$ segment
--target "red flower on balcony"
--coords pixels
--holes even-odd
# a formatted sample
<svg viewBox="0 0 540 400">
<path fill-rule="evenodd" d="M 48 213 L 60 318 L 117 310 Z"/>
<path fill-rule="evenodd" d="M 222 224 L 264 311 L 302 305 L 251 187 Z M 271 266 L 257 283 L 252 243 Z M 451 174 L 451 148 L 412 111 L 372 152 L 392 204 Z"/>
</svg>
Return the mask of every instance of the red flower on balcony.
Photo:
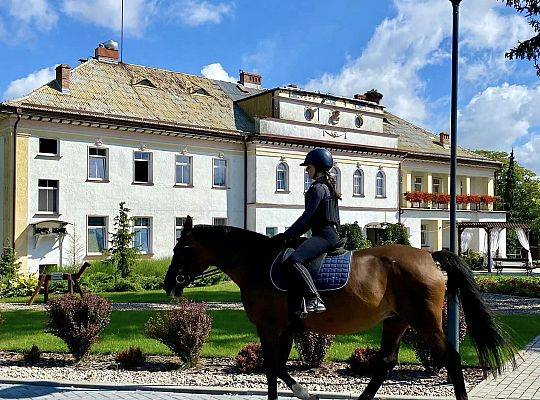
<svg viewBox="0 0 540 400">
<path fill-rule="evenodd" d="M 439 204 L 446 204 L 450 203 L 450 195 L 446 194 L 434 194 L 435 199 L 434 201 Z"/>
<path fill-rule="evenodd" d="M 481 196 L 475 194 L 466 196 L 467 198 L 467 202 L 471 204 L 480 204 L 481 202 Z"/>
<path fill-rule="evenodd" d="M 464 195 L 457 195 L 456 198 L 456 203 L 459 204 L 464 204 L 468 203 L 468 196 Z"/>
<path fill-rule="evenodd" d="M 409 192 L 405 194 L 405 198 L 407 201 L 415 203 L 419 203 L 423 201 L 423 193 L 421 192 Z"/>
<path fill-rule="evenodd" d="M 480 198 L 481 203 L 486 204 L 491 204 L 495 202 L 496 201 L 496 197 L 495 196 L 485 195 L 481 195 Z"/>
</svg>

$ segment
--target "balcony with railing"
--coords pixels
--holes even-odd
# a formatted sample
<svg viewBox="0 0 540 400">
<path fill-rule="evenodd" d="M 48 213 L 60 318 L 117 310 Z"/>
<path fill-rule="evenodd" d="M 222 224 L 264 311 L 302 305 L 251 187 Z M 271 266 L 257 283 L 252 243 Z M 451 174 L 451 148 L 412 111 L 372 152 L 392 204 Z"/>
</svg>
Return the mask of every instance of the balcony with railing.
<svg viewBox="0 0 540 400">
<path fill-rule="evenodd" d="M 433 209 L 444 210 L 449 209 L 450 198 L 450 194 L 419 192 L 407 192 L 403 194 L 404 204 L 405 207 L 424 209 Z M 487 211 L 493 211 L 493 206 L 498 200 L 497 196 L 471 194 L 473 195 L 456 195 L 457 209 L 460 210 Z"/>
</svg>

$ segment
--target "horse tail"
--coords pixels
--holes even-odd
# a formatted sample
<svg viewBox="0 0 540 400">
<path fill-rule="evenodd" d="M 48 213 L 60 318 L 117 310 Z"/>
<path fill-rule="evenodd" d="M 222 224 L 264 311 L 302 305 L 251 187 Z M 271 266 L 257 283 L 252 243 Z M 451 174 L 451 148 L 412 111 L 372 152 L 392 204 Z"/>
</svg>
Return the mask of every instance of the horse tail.
<svg viewBox="0 0 540 400">
<path fill-rule="evenodd" d="M 447 285 L 448 289 L 459 293 L 469 334 L 476 350 L 481 366 L 490 368 L 494 376 L 501 372 L 507 359 L 510 360 L 515 369 L 516 363 L 515 358 L 516 350 L 508 336 L 493 317 L 490 311 L 483 300 L 482 295 L 471 271 L 462 259 L 449 251 L 443 250 L 432 253 L 433 259 L 440 263 L 441 267 L 447 274 L 448 278 Z"/>
</svg>

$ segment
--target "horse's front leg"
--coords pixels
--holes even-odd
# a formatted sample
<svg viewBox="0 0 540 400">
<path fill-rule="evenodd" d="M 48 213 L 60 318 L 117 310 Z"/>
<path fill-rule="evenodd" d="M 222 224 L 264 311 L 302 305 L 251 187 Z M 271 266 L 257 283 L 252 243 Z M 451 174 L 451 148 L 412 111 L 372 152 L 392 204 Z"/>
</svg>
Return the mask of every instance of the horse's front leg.
<svg viewBox="0 0 540 400">
<path fill-rule="evenodd" d="M 279 338 L 278 372 L 278 376 L 292 391 L 296 397 L 302 400 L 318 400 L 318 396 L 312 395 L 309 394 L 308 390 L 294 380 L 288 373 L 286 369 L 286 365 L 292 348 L 293 340 L 292 333 L 288 330 L 284 331 Z"/>
<path fill-rule="evenodd" d="M 274 329 L 263 327 L 257 327 L 258 334 L 261 342 L 263 353 L 264 362 L 263 363 L 267 379 L 268 393 L 268 400 L 277 400 L 278 398 L 277 388 L 278 368 L 279 342 L 279 332 Z"/>
</svg>

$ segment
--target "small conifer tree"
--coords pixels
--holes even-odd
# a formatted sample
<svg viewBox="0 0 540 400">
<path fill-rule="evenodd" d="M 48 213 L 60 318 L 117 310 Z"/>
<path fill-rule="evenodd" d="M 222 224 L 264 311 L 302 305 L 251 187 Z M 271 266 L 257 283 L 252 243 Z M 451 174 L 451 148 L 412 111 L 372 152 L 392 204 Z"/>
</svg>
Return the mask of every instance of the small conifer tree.
<svg viewBox="0 0 540 400">
<path fill-rule="evenodd" d="M 17 261 L 16 253 L 8 240 L 6 240 L 3 247 L 3 250 L 0 256 L 0 279 L 6 278 L 8 279 L 13 277 L 17 274 L 20 267 L 21 263 Z"/>
<path fill-rule="evenodd" d="M 112 234 L 111 245 L 108 251 L 109 255 L 108 261 L 115 265 L 122 278 L 125 278 L 129 276 L 132 268 L 138 256 L 138 249 L 134 248 L 133 241 L 135 234 L 131 228 L 132 226 L 132 219 L 129 215 L 129 209 L 125 206 L 125 202 L 120 203 L 119 213 L 114 219 L 114 224 L 116 231 Z"/>
</svg>

